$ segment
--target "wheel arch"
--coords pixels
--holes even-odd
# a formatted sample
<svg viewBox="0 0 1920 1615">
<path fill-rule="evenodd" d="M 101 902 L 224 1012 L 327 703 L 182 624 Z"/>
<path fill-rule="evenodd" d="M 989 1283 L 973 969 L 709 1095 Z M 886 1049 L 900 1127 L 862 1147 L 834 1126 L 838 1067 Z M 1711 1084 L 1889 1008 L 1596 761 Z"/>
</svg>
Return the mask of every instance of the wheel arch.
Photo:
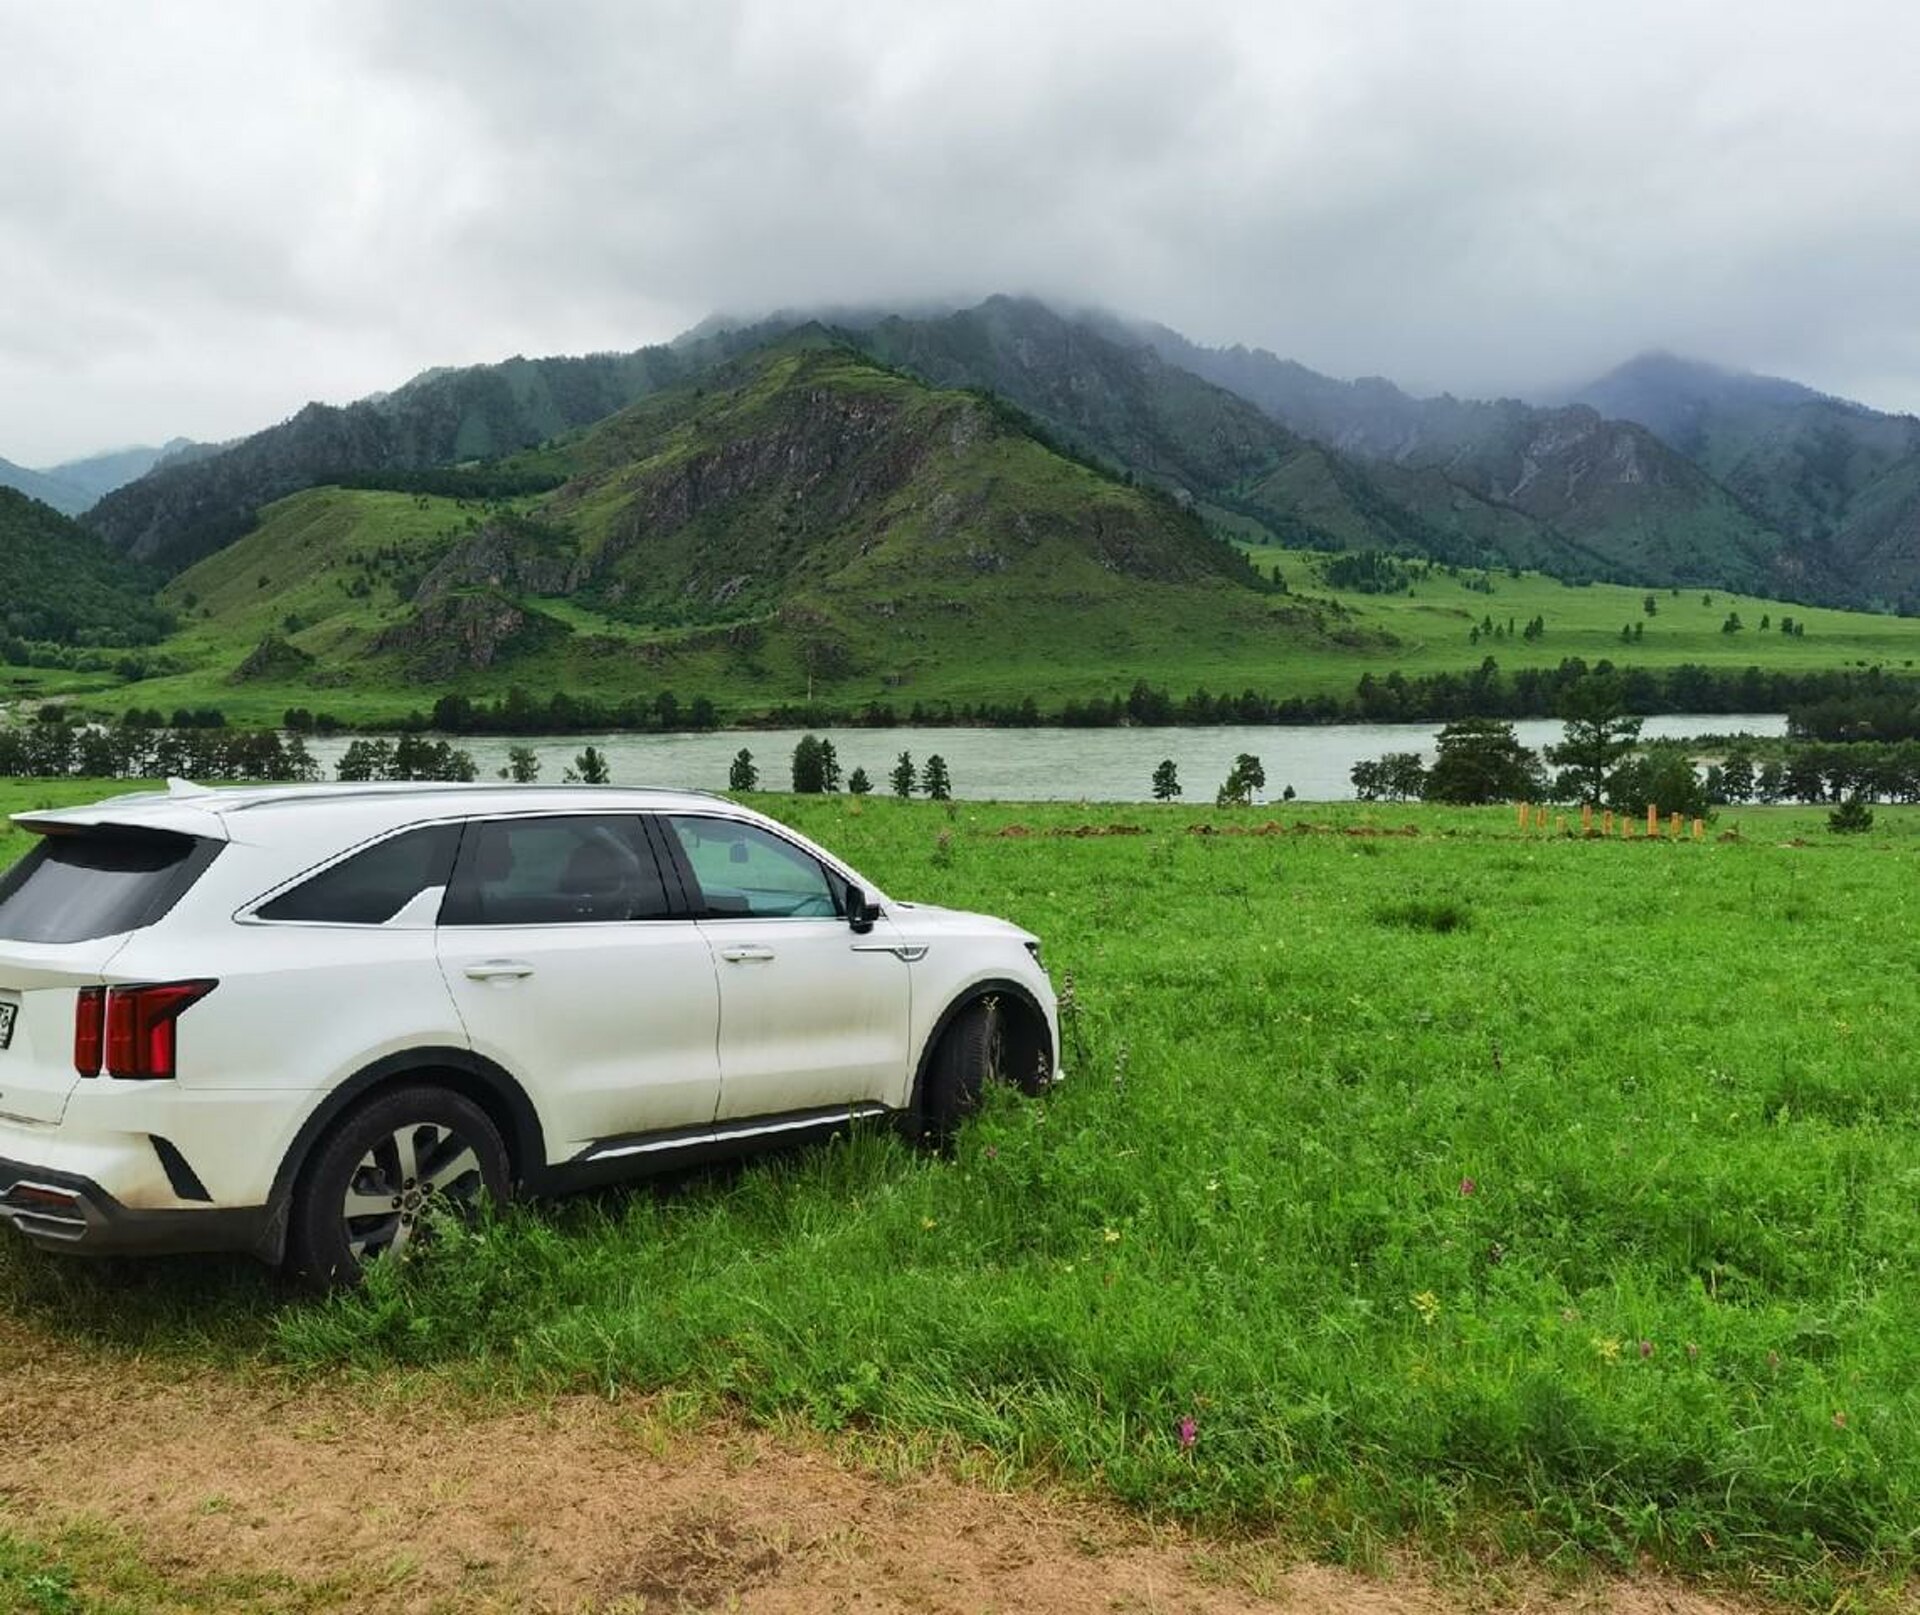
<svg viewBox="0 0 1920 1615">
<path fill-rule="evenodd" d="M 278 1169 L 269 1198 L 270 1213 L 255 1254 L 276 1265 L 283 1259 L 294 1190 L 317 1145 L 340 1119 L 364 1101 L 410 1082 L 431 1081 L 476 1103 L 495 1125 L 506 1148 L 514 1186 L 536 1188 L 545 1178 L 547 1167 L 544 1133 L 536 1109 L 520 1084 L 504 1068 L 467 1048 L 427 1046 L 398 1051 L 371 1063 L 329 1091 L 298 1130 Z"/>
<path fill-rule="evenodd" d="M 931 1064 L 952 1024 L 974 1004 L 996 997 L 1013 1004 L 1017 1011 L 1013 1026 L 1025 1040 L 1028 1069 L 1050 1075 L 1057 1069 L 1057 1056 L 1050 1021 L 1034 993 L 1025 984 L 1010 978 L 990 978 L 968 983 L 956 992 L 934 1023 L 919 1051 L 909 1097 L 908 1113 L 917 1119 L 923 1114 L 924 1083 Z M 1024 1092 L 1039 1092 L 1038 1078 L 1020 1083 Z"/>
</svg>

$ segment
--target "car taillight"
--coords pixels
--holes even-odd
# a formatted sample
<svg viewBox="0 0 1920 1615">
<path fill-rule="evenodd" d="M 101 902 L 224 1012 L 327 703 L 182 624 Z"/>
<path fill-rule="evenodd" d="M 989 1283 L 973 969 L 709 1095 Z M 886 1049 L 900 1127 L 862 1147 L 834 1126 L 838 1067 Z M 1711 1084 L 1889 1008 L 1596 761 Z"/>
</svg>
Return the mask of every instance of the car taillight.
<svg viewBox="0 0 1920 1615">
<path fill-rule="evenodd" d="M 117 1078 L 170 1079 L 176 1075 L 176 1021 L 179 1015 L 218 985 L 214 980 L 202 979 L 177 982 L 114 987 L 105 993 L 104 1034 L 104 1064 L 107 1075 Z M 82 1061 L 86 1014 L 85 993 L 84 989 L 76 1023 L 76 1066 Z"/>
<path fill-rule="evenodd" d="M 101 987 L 86 987 L 79 990 L 77 1000 L 74 1039 L 74 1063 L 77 1073 L 83 1077 L 97 1076 L 102 1066 L 106 988 Z"/>
</svg>

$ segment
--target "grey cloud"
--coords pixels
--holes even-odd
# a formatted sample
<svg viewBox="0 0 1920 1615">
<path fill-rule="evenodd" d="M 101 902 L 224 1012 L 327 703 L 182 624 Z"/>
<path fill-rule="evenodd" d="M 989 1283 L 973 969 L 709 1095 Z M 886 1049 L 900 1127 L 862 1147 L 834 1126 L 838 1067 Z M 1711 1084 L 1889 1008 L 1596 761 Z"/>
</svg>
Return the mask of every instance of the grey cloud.
<svg viewBox="0 0 1920 1615">
<path fill-rule="evenodd" d="M 310 0 L 274 7 L 0 1 L 0 54 L 38 65 L 0 111 L 0 262 L 11 263 L 0 314 L 0 455 L 42 460 L 128 438 L 237 433 L 300 404 L 385 387 L 430 364 L 658 341 L 711 311 L 1028 291 L 1163 320 L 1202 340 L 1258 343 L 1338 374 L 1385 373 L 1421 390 L 1526 391 L 1584 377 L 1649 344 L 1775 370 L 1888 407 L 1920 407 L 1920 325 L 1910 292 L 1920 270 L 1920 100 L 1909 92 L 1920 19 L 1906 4 L 1623 0 L 1607 8 L 1537 0 L 1044 3 L 852 0 L 577 0 L 570 4 Z"/>
</svg>

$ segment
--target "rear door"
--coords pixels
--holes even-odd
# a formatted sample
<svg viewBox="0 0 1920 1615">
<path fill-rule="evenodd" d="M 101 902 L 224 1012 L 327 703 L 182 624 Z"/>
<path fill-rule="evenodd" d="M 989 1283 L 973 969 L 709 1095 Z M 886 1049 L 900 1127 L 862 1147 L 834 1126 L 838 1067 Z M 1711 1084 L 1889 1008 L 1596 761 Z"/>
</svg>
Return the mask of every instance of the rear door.
<svg viewBox="0 0 1920 1615">
<path fill-rule="evenodd" d="M 469 823 L 438 929 L 439 962 L 474 1049 L 515 1075 L 529 1091 L 547 1124 L 549 1155 L 558 1160 L 599 1139 L 711 1123 L 721 1087 L 717 1054 L 718 998 L 712 957 L 696 922 L 669 899 L 659 866 L 637 814 L 585 814 L 494 818 Z"/>
<path fill-rule="evenodd" d="M 734 1119 L 861 1102 L 900 1103 L 906 1088 L 911 974 L 903 957 L 891 951 L 896 936 L 891 921 L 880 916 L 872 932 L 856 936 L 845 919 L 846 883 L 805 849 L 762 827 L 717 815 L 675 814 L 663 820 L 716 962 L 720 999 L 720 1118 Z"/>
<path fill-rule="evenodd" d="M 79 988 L 100 984 L 111 961 L 134 933 L 165 915 L 221 848 L 223 842 L 175 832 L 107 824 L 50 830 L 0 880 L 0 1118 L 58 1124 L 80 1076 L 75 1063 L 75 1013 Z"/>
</svg>

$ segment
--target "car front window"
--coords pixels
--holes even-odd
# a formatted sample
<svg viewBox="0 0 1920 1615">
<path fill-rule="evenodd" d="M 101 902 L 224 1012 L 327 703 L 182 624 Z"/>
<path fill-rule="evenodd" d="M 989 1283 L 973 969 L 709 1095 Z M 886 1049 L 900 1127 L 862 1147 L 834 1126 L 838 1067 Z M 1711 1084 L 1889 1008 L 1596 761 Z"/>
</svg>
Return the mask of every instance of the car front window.
<svg viewBox="0 0 1920 1615">
<path fill-rule="evenodd" d="M 834 918 L 841 913 L 834 882 L 818 860 L 779 837 L 753 825 L 728 819 L 682 814 L 668 819 L 697 881 L 704 912 L 711 917 Z"/>
</svg>

